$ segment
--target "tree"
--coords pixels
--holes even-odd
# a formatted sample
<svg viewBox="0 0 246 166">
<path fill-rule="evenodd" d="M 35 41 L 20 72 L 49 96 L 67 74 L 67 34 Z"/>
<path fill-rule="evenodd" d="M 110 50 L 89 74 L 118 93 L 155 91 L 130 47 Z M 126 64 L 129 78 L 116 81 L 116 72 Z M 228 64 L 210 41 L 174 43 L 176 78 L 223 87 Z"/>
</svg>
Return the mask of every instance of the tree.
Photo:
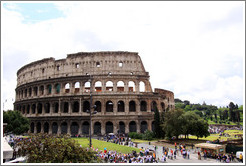
<svg viewBox="0 0 246 166">
<path fill-rule="evenodd" d="M 67 135 L 63 135 L 57 136 L 59 135 L 52 135 L 54 136 L 44 133 L 41 133 L 37 134 L 33 134 L 28 138 L 23 140 L 17 144 L 18 152 L 19 156 L 26 156 L 27 158 L 27 162 L 30 163 L 84 163 L 97 162 L 101 162 L 100 158 L 96 158 L 96 152 L 80 147 L 80 144 L 76 141 L 72 139 Z"/>
<path fill-rule="evenodd" d="M 196 121 L 196 124 L 194 126 L 194 132 L 197 137 L 197 139 L 200 137 L 206 137 L 210 135 L 210 133 L 208 131 L 208 126 L 209 126 L 207 122 L 200 118 Z"/>
<path fill-rule="evenodd" d="M 157 138 L 161 138 L 161 132 L 162 134 L 161 129 L 162 131 L 160 124 L 160 116 L 159 112 L 157 108 L 155 108 L 154 119 L 154 136 Z"/>
<path fill-rule="evenodd" d="M 28 118 L 22 116 L 22 115 L 19 111 L 15 111 L 7 110 L 9 111 L 4 112 L 6 111 L 3 112 L 3 122 L 6 123 L 7 123 L 7 125 L 5 129 L 6 132 L 12 132 L 14 134 L 18 134 L 16 135 L 22 134 L 28 131 L 29 130 L 30 122 Z"/>
<path fill-rule="evenodd" d="M 233 102 L 230 102 L 228 108 L 229 106 L 229 108 L 230 121 L 233 121 L 235 119 L 234 110 L 236 106 L 235 106 Z"/>
<path fill-rule="evenodd" d="M 170 140 L 172 137 L 172 136 L 176 136 L 177 140 L 180 134 L 182 134 L 182 127 L 181 129 L 182 123 L 181 115 L 184 113 L 182 109 L 175 109 L 170 111 L 165 114 L 166 116 L 163 124 L 161 125 L 163 129 L 165 132 L 166 138 L 167 136 Z"/>
</svg>

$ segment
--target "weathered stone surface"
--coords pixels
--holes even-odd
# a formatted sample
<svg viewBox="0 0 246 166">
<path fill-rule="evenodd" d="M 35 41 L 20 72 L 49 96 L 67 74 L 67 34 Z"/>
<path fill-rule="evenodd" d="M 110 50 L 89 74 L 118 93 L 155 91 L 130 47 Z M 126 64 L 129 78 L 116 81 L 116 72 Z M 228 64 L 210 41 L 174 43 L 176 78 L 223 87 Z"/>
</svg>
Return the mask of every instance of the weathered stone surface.
<svg viewBox="0 0 246 166">
<path fill-rule="evenodd" d="M 119 52 L 81 52 L 73 54 L 68 54 L 66 59 L 55 60 L 54 58 L 48 58 L 27 64 L 17 71 L 17 77 L 16 100 L 14 104 L 15 109 L 20 111 L 31 120 L 31 125 L 30 132 L 69 133 L 73 135 L 79 134 L 82 135 L 87 135 L 89 130 L 89 124 L 90 120 L 88 111 L 90 110 L 90 95 L 92 100 L 92 106 L 96 105 L 96 109 L 97 113 L 92 115 L 92 134 L 100 135 L 109 132 L 115 133 L 120 132 L 127 133 L 131 131 L 142 132 L 147 129 L 151 131 L 154 119 L 154 107 L 158 107 L 159 112 L 174 109 L 174 96 L 173 92 L 162 89 L 152 89 L 149 79 L 149 73 L 145 71 L 142 61 L 138 53 L 117 51 Z"/>
</svg>

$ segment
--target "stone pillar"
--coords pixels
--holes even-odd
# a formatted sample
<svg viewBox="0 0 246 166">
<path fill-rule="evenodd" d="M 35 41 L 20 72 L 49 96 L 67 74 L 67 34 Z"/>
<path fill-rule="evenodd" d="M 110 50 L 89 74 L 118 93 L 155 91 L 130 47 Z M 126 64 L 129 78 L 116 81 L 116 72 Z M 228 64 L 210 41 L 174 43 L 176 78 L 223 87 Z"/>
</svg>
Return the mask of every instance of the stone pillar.
<svg viewBox="0 0 246 166">
<path fill-rule="evenodd" d="M 72 101 L 68 101 L 68 114 L 71 114 L 72 112 Z"/>
<path fill-rule="evenodd" d="M 44 122 L 42 120 L 41 125 L 41 133 L 44 133 Z"/>
<path fill-rule="evenodd" d="M 42 109 L 41 107 L 42 111 L 42 115 L 46 114 L 45 113 L 45 103 L 41 103 L 42 105 Z"/>
<path fill-rule="evenodd" d="M 91 121 L 91 127 L 89 126 L 90 128 L 89 128 L 89 131 L 91 129 L 91 135 L 94 135 L 94 123 L 95 123 L 94 120 Z M 90 122 L 89 122 L 90 123 Z M 89 132 L 90 132 L 90 131 Z"/>
<path fill-rule="evenodd" d="M 140 127 L 141 123 L 138 121 L 136 123 L 137 133 L 140 133 Z"/>
<path fill-rule="evenodd" d="M 50 115 L 52 115 L 54 111 L 54 103 L 52 102 L 48 103 L 50 104 Z"/>
<path fill-rule="evenodd" d="M 106 85 L 105 81 L 102 81 L 102 92 L 104 93 L 106 90 Z"/>
<path fill-rule="evenodd" d="M 44 87 L 44 89 L 43 96 L 47 95 L 47 91 L 48 93 L 47 89 L 47 85 L 42 86 Z"/>
<path fill-rule="evenodd" d="M 79 121 L 77 121 L 78 125 L 78 135 L 82 135 L 82 123 Z"/>
<path fill-rule="evenodd" d="M 57 134 L 61 134 L 61 122 L 57 122 L 58 127 L 57 132 Z"/>
<path fill-rule="evenodd" d="M 140 114 L 141 110 L 140 109 L 141 101 L 137 100 L 136 102 L 135 100 L 136 108 L 136 113 L 139 114 Z"/>
<path fill-rule="evenodd" d="M 117 130 L 119 129 L 118 125 L 120 124 L 117 124 L 117 121 L 113 121 L 113 133 L 116 134 L 117 134 Z"/>
<path fill-rule="evenodd" d="M 101 102 L 101 114 L 103 115 L 107 114 L 106 113 L 105 101 L 103 99 Z"/>
<path fill-rule="evenodd" d="M 82 110 L 82 100 L 81 102 L 82 99 L 80 97 L 79 102 L 79 114 L 81 114 Z"/>
<path fill-rule="evenodd" d="M 62 109 L 61 105 L 62 103 L 60 99 L 59 100 L 58 113 L 61 113 L 61 109 Z"/>
<path fill-rule="evenodd" d="M 101 123 L 101 134 L 104 135 L 105 135 L 106 131 L 105 130 L 105 122 L 103 120 Z"/>
<path fill-rule="evenodd" d="M 151 100 L 148 100 L 147 103 L 147 112 L 151 112 Z"/>
<path fill-rule="evenodd" d="M 53 124 L 52 120 L 49 124 L 49 129 L 48 134 L 52 134 L 52 122 Z"/>
<path fill-rule="evenodd" d="M 124 81 L 124 91 L 127 92 L 129 91 L 128 84 L 128 82 L 125 83 Z"/>
<path fill-rule="evenodd" d="M 125 113 L 126 115 L 129 114 L 129 100 L 126 99 L 124 102 L 125 104 Z"/>
<path fill-rule="evenodd" d="M 74 94 L 74 88 L 75 90 L 73 83 L 74 82 L 70 82 L 70 94 Z"/>
<path fill-rule="evenodd" d="M 117 82 L 113 82 L 113 92 L 117 92 Z"/>
<path fill-rule="evenodd" d="M 137 94 L 138 93 L 140 92 L 139 85 L 139 81 L 137 81 L 135 86 Z"/>
<path fill-rule="evenodd" d="M 150 120 L 147 120 L 149 121 L 145 121 L 147 122 L 148 130 L 151 131 L 152 131 L 151 127 L 151 123 L 152 124 Z"/>
<path fill-rule="evenodd" d="M 129 122 L 127 120 L 125 123 L 125 133 L 129 133 Z"/>
<path fill-rule="evenodd" d="M 113 102 L 113 111 L 114 115 L 117 115 L 117 110 L 118 108 L 117 107 L 118 105 L 116 100 L 111 101 Z"/>
<path fill-rule="evenodd" d="M 71 136 L 71 121 L 69 119 L 67 122 L 67 134 L 70 134 Z"/>
<path fill-rule="evenodd" d="M 36 135 L 37 131 L 37 125 L 36 127 L 37 123 L 34 122 L 34 132 Z"/>
</svg>

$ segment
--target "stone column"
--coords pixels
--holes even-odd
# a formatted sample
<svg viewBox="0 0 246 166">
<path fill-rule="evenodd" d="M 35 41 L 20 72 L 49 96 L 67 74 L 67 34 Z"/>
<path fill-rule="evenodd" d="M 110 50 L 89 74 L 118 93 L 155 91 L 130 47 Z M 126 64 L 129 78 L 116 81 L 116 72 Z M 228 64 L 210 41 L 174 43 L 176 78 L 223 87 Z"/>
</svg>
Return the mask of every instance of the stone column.
<svg viewBox="0 0 246 166">
<path fill-rule="evenodd" d="M 72 101 L 68 101 L 68 114 L 71 114 L 72 112 Z"/>
<path fill-rule="evenodd" d="M 59 100 L 58 113 L 61 113 L 61 107 L 62 109 L 61 105 L 62 103 L 60 99 Z"/>
<path fill-rule="evenodd" d="M 50 115 L 52 115 L 54 111 L 54 103 L 52 102 L 48 103 L 50 104 Z"/>
<path fill-rule="evenodd" d="M 120 124 L 117 124 L 117 121 L 113 121 L 113 133 L 116 134 L 117 134 L 117 129 L 119 129 L 118 125 Z"/>
<path fill-rule="evenodd" d="M 101 123 L 101 134 L 104 135 L 105 135 L 106 131 L 105 130 L 105 122 L 103 120 Z"/>
<path fill-rule="evenodd" d="M 52 122 L 53 124 L 52 120 L 49 124 L 49 129 L 48 134 L 52 134 Z"/>
<path fill-rule="evenodd" d="M 69 119 L 67 122 L 67 134 L 70 134 L 71 136 L 71 121 Z"/>
<path fill-rule="evenodd" d="M 113 111 L 114 115 L 117 115 L 117 107 L 118 105 L 116 100 L 111 101 L 113 102 Z"/>
<path fill-rule="evenodd" d="M 74 82 L 70 82 L 70 94 L 74 94 L 74 88 L 75 90 L 73 83 Z"/>
<path fill-rule="evenodd" d="M 129 92 L 128 83 L 128 82 L 125 83 L 124 81 L 124 90 L 125 92 Z"/>
<path fill-rule="evenodd" d="M 80 97 L 79 102 L 79 114 L 81 114 L 82 110 L 82 100 L 81 102 L 82 99 Z"/>
<path fill-rule="evenodd" d="M 105 81 L 102 81 L 102 92 L 104 93 L 106 90 L 106 85 Z"/>
<path fill-rule="evenodd" d="M 117 82 L 113 82 L 113 92 L 117 92 Z"/>
<path fill-rule="evenodd" d="M 82 135 L 82 123 L 79 121 L 77 121 L 79 127 L 78 128 L 78 135 Z"/>
<path fill-rule="evenodd" d="M 125 124 L 125 133 L 129 133 L 129 121 L 126 121 Z"/>
<path fill-rule="evenodd" d="M 147 103 L 147 112 L 151 112 L 151 100 L 148 100 Z"/>
<path fill-rule="evenodd" d="M 137 133 L 140 133 L 140 127 L 141 123 L 138 121 L 136 123 Z"/>
<path fill-rule="evenodd" d="M 41 125 L 41 133 L 44 133 L 44 122 L 42 120 Z"/>
<path fill-rule="evenodd" d="M 89 130 L 91 129 L 91 135 L 94 135 L 94 123 L 95 123 L 93 119 L 91 122 L 91 127 L 89 126 L 90 127 Z M 89 121 L 89 123 L 90 123 L 90 122 Z"/>
<path fill-rule="evenodd" d="M 61 134 L 61 122 L 57 122 L 58 127 L 57 132 L 57 134 Z"/>
<path fill-rule="evenodd" d="M 129 100 L 126 99 L 124 102 L 125 102 L 125 113 L 126 115 L 129 114 Z"/>
<path fill-rule="evenodd" d="M 36 127 L 37 123 L 34 122 L 34 132 L 36 135 L 37 131 L 37 125 Z"/>
<path fill-rule="evenodd" d="M 141 110 L 140 109 L 141 101 L 137 100 L 136 102 L 135 100 L 136 108 L 136 113 L 139 114 L 140 114 Z"/>
<path fill-rule="evenodd" d="M 139 81 L 137 81 L 135 86 L 137 94 L 138 93 L 140 92 L 139 85 Z"/>
</svg>

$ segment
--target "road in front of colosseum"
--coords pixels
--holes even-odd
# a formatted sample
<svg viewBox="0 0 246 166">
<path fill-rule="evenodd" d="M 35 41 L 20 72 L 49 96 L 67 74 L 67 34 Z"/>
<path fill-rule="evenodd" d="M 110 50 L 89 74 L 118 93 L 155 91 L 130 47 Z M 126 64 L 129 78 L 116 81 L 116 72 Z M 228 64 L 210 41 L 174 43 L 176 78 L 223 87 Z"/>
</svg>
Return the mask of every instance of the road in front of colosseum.
<svg viewBox="0 0 246 166">
<path fill-rule="evenodd" d="M 163 152 L 163 146 L 157 146 L 157 158 L 159 158 L 159 163 L 216 163 L 214 164 L 218 163 L 218 164 L 221 162 L 217 162 L 216 159 L 209 159 L 211 158 L 204 159 L 203 156 L 201 160 L 198 160 L 198 156 L 196 151 L 195 153 L 195 149 L 190 149 L 190 159 L 184 159 L 182 155 L 181 155 L 179 151 L 178 154 L 176 158 L 172 160 L 167 158 L 166 162 L 164 162 L 161 160 L 163 156 L 162 150 Z M 151 145 L 142 143 L 137 145 L 138 148 L 142 148 L 143 146 L 143 149 L 148 148 L 152 150 L 154 150 L 154 145 Z M 237 162 L 236 160 L 235 163 Z"/>
</svg>

